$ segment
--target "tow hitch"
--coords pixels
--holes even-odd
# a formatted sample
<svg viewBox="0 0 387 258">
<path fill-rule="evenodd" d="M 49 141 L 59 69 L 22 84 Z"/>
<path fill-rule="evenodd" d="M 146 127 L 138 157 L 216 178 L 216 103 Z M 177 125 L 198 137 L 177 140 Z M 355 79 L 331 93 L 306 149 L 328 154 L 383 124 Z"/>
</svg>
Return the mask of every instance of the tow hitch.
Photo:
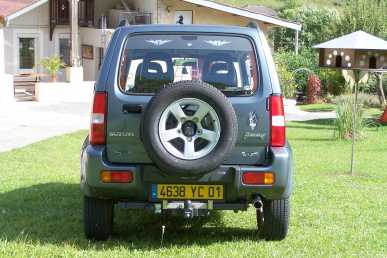
<svg viewBox="0 0 387 258">
<path fill-rule="evenodd" d="M 178 201 L 171 201 L 163 200 L 160 209 L 161 207 L 160 211 L 169 211 L 173 214 L 183 213 L 184 218 L 189 219 L 199 216 L 204 216 L 209 215 L 210 210 L 214 209 L 213 208 L 213 202 L 214 201 L 210 200 L 206 202 L 194 202 L 190 200 Z"/>
<path fill-rule="evenodd" d="M 189 219 L 194 217 L 194 210 L 192 204 L 193 203 L 189 200 L 185 200 L 184 203 L 184 218 Z"/>
</svg>

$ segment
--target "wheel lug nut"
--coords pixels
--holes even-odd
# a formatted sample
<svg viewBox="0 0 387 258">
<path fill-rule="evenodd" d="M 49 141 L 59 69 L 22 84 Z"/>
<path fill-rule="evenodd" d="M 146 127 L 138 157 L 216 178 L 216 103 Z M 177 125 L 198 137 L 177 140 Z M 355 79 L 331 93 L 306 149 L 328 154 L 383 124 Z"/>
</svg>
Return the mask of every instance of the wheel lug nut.
<svg viewBox="0 0 387 258">
<path fill-rule="evenodd" d="M 200 120 L 196 117 L 192 119 L 194 120 L 193 121 L 196 123 Z"/>
<path fill-rule="evenodd" d="M 179 128 L 177 131 L 180 135 L 181 131 Z"/>
<path fill-rule="evenodd" d="M 192 140 L 192 138 L 190 137 L 187 139 L 190 143 Z"/>
<path fill-rule="evenodd" d="M 202 130 L 198 129 L 200 130 L 197 130 L 197 133 L 200 134 L 202 133 Z"/>
</svg>

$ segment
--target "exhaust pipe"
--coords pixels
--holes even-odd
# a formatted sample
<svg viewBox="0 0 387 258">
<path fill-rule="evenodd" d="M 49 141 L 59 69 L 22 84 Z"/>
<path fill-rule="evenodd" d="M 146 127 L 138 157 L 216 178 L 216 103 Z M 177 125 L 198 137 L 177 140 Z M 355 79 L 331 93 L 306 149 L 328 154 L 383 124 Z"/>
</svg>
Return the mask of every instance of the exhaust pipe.
<svg viewBox="0 0 387 258">
<path fill-rule="evenodd" d="M 253 205 L 256 209 L 260 209 L 259 210 L 263 208 L 263 203 L 260 197 L 261 196 L 256 196 L 253 201 Z"/>
</svg>

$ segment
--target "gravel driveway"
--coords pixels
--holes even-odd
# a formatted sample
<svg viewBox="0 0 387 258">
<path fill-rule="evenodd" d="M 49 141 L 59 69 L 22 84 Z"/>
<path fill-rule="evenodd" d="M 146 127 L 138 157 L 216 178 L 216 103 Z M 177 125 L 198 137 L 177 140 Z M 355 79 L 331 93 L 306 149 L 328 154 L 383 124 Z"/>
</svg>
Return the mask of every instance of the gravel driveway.
<svg viewBox="0 0 387 258">
<path fill-rule="evenodd" d="M 28 102 L 16 102 L 9 104 L 0 106 L 0 152 L 17 148 L 55 136 L 76 131 L 82 129 L 88 129 L 89 125 L 90 104 L 84 103 L 50 103 Z"/>
<path fill-rule="evenodd" d="M 335 112 L 308 112 L 300 110 L 300 108 L 296 105 L 296 101 L 291 99 L 287 99 L 284 101 L 286 117 L 286 121 L 304 121 L 320 119 L 329 119 L 334 118 L 336 117 Z"/>
</svg>

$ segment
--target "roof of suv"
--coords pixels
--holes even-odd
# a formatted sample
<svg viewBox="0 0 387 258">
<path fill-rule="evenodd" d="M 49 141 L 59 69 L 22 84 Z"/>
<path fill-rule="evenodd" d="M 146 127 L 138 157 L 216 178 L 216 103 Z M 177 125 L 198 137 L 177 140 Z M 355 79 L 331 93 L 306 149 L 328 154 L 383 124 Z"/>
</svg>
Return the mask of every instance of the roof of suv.
<svg viewBox="0 0 387 258">
<path fill-rule="evenodd" d="M 253 35 L 257 33 L 257 29 L 248 27 L 231 26 L 215 25 L 163 25 L 158 24 L 154 25 L 133 25 L 119 28 L 119 30 L 123 30 L 130 33 L 143 32 L 191 32 L 196 33 L 200 32 L 223 33 L 231 33 L 240 34 Z"/>
</svg>

